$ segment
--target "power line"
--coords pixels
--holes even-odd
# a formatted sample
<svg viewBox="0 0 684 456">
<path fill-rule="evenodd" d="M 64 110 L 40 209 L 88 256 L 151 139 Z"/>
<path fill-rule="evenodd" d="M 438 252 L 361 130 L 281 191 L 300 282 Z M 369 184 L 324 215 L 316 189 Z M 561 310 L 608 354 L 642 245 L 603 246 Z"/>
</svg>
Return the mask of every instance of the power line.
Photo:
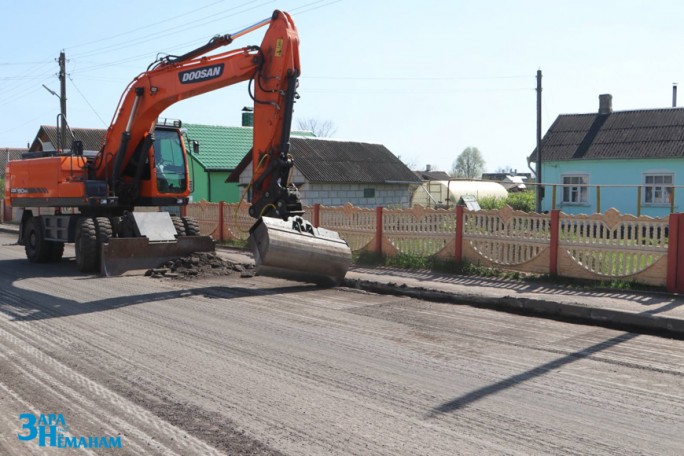
<svg viewBox="0 0 684 456">
<path fill-rule="evenodd" d="M 328 0 L 318 0 L 291 10 L 289 11 L 293 13 L 298 11 L 298 15 L 304 14 L 318 9 L 332 5 L 332 4 L 341 2 L 343 0 L 334 0 L 329 2 L 329 3 L 309 8 L 310 9 L 304 9 L 311 6 Z"/>
<path fill-rule="evenodd" d="M 262 1 L 257 4 L 257 0 L 250 0 L 239 5 L 231 7 L 216 14 L 199 18 L 179 26 L 173 27 L 161 33 L 157 32 L 119 43 L 110 45 L 99 49 L 78 54 L 72 55 L 72 59 L 75 58 L 88 57 L 103 53 L 116 51 L 128 48 L 152 38 L 158 39 L 178 34 L 180 32 L 193 29 L 197 27 L 220 21 L 231 17 L 235 17 L 244 13 L 261 7 L 272 2 L 270 0 Z M 305 13 L 328 6 L 341 1 L 342 0 L 318 0 L 306 4 L 292 10 L 292 11 L 301 10 L 299 14 Z M 176 49 L 185 46 L 195 45 L 204 41 L 204 39 L 199 39 L 170 46 Z M 101 67 L 104 68 L 110 64 L 104 62 Z M 321 5 L 317 5 L 325 1 L 329 2 Z M 254 5 L 247 8 L 243 8 L 249 5 Z M 93 67 L 87 67 L 89 71 Z M 133 61 L 134 59 L 126 60 L 127 61 Z M 304 9 L 311 6 L 312 8 Z"/>
<path fill-rule="evenodd" d="M 144 28 L 148 29 L 164 23 L 176 20 L 180 17 L 185 17 L 189 14 L 192 14 L 212 6 L 223 2 L 223 0 L 219 0 L 200 7 L 195 7 L 191 10 L 184 13 L 174 14 L 173 16 L 148 25 Z M 137 29 L 131 30 L 106 37 L 66 47 L 72 49 L 91 45 L 95 43 L 111 40 L 120 37 L 136 33 L 141 29 Z"/>
<path fill-rule="evenodd" d="M 243 13 L 260 7 L 272 2 L 270 0 L 264 1 L 254 6 L 229 14 L 220 14 L 235 10 L 251 4 L 255 4 L 256 0 L 252 0 L 225 10 L 219 13 L 197 19 L 178 26 L 172 27 L 163 32 L 157 32 L 149 34 L 123 42 L 106 46 L 102 48 L 74 55 L 75 58 L 91 56 L 103 53 L 125 49 L 147 41 L 151 38 L 159 39 L 169 36 L 176 35 L 177 33 L 193 29 L 200 25 L 204 25 L 239 15 Z"/>
<path fill-rule="evenodd" d="M 76 85 L 72 77 L 70 75 L 69 78 L 70 82 L 71 80 L 72 85 L 81 96 L 86 103 L 101 122 L 105 127 L 109 126 L 107 124 L 98 113 L 91 104 L 85 96 Z"/>
<path fill-rule="evenodd" d="M 516 75 L 514 76 L 475 76 L 459 77 L 455 76 L 451 77 L 393 77 L 389 76 L 371 77 L 339 76 L 302 76 L 302 79 L 337 80 L 348 80 L 371 81 L 445 81 L 468 80 L 485 80 L 508 79 L 525 79 L 529 78 L 529 75 Z"/>
<path fill-rule="evenodd" d="M 51 63 L 51 59 L 47 61 L 42 61 L 22 62 L 0 62 L 0 66 L 17 66 L 32 65 L 48 63 Z"/>
<path fill-rule="evenodd" d="M 528 87 L 518 87 L 516 88 L 488 88 L 466 89 L 455 89 L 457 88 L 445 89 L 405 90 L 399 89 L 396 90 L 390 89 L 383 90 L 383 89 L 376 90 L 372 89 L 347 89 L 339 90 L 338 88 L 326 89 L 314 89 L 300 88 L 299 91 L 302 95 L 311 94 L 320 94 L 337 95 L 341 94 L 384 95 L 425 95 L 436 94 L 465 93 L 483 93 L 506 92 L 530 92 L 536 90 Z"/>
<path fill-rule="evenodd" d="M 32 74 L 37 76 L 28 77 L 28 78 L 18 76 L 11 76 L 14 78 L 10 84 L 3 85 L 0 89 L 0 93 L 13 93 L 20 88 L 30 85 L 32 80 L 44 80 L 48 77 L 55 74 L 53 70 L 42 74 L 38 74 L 40 70 L 48 65 L 52 64 L 52 62 L 42 63 L 37 64 L 25 71 L 24 74 Z"/>
<path fill-rule="evenodd" d="M 39 115 L 23 122 L 18 124 L 14 124 L 11 128 L 0 130 L 0 134 L 6 133 L 14 131 L 19 127 L 30 124 L 31 123 L 38 119 L 42 118 L 47 115 L 54 111 L 50 110 L 45 110 Z"/>
</svg>

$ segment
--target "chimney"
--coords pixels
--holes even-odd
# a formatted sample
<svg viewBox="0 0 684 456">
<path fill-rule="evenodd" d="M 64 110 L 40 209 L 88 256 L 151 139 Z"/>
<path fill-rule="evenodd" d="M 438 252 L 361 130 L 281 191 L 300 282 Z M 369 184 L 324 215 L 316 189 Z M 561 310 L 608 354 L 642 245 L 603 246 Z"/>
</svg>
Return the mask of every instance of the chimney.
<svg viewBox="0 0 684 456">
<path fill-rule="evenodd" d="M 673 83 L 672 94 L 672 107 L 675 108 L 677 107 L 677 83 Z"/>
<path fill-rule="evenodd" d="M 242 110 L 242 126 L 245 127 L 253 127 L 254 125 L 254 115 L 253 108 L 251 107 L 244 107 Z"/>
<path fill-rule="evenodd" d="M 426 172 L 430 172 L 431 170 L 431 166 L 430 164 L 426 164 L 426 168 L 425 170 Z"/>
<path fill-rule="evenodd" d="M 599 114 L 605 115 L 613 113 L 612 104 L 612 94 L 600 94 L 599 97 Z"/>
</svg>

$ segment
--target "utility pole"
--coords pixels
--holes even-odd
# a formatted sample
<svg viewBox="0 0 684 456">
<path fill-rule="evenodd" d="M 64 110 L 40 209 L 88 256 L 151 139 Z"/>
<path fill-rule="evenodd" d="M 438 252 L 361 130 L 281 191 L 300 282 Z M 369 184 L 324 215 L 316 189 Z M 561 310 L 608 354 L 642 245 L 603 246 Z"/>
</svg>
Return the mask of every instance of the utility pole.
<svg viewBox="0 0 684 456">
<path fill-rule="evenodd" d="M 537 145 L 536 150 L 537 150 L 536 159 L 536 178 L 537 182 L 536 189 L 536 212 L 541 214 L 542 208 L 542 202 L 544 195 L 544 189 L 542 185 L 542 151 L 541 147 L 542 137 L 542 71 L 538 70 L 536 75 L 537 85 L 536 89 L 537 95 L 537 136 L 536 141 Z"/>
<path fill-rule="evenodd" d="M 64 49 L 60 53 L 58 62 L 59 64 L 60 96 L 60 111 L 61 115 L 60 120 L 61 127 L 60 128 L 60 141 L 62 150 L 66 149 L 66 135 L 67 121 L 66 100 L 67 102 L 66 93 L 66 62 Z"/>
</svg>

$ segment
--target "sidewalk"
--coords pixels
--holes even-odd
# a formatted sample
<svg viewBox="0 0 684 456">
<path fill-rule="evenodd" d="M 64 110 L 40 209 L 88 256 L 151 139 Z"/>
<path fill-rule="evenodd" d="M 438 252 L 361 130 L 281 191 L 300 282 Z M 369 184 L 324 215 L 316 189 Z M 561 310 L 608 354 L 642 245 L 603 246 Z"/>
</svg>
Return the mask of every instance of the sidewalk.
<svg viewBox="0 0 684 456">
<path fill-rule="evenodd" d="M 430 301 L 473 306 L 550 318 L 671 337 L 684 338 L 684 297 L 668 293 L 561 287 L 545 283 L 467 276 L 461 276 L 422 271 L 383 267 L 352 267 L 346 276 L 343 286 L 377 293 L 404 296 Z M 222 255 L 234 262 L 253 262 L 251 253 L 240 250 L 221 248 Z"/>
<path fill-rule="evenodd" d="M 431 301 L 472 306 L 597 325 L 625 330 L 680 338 L 684 338 L 684 296 L 662 293 L 600 289 L 559 287 L 551 284 L 468 276 L 460 276 L 431 272 L 382 267 L 353 267 L 347 274 L 343 286 L 379 293 L 411 297 Z M 239 263 L 253 262 L 252 254 L 243 250 L 220 248 L 221 256 Z M 18 229 L 16 225 L 1 224 L 0 232 L 17 233 Z"/>
</svg>

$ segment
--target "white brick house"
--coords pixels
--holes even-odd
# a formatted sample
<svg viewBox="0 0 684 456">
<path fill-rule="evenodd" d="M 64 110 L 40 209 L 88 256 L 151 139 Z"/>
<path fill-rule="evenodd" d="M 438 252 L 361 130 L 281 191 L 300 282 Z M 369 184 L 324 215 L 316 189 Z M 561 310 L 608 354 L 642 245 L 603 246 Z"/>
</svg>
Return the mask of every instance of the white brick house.
<svg viewBox="0 0 684 456">
<path fill-rule="evenodd" d="M 308 206 L 318 203 L 327 206 L 338 206 L 350 203 L 357 207 L 373 208 L 377 206 L 392 207 L 409 207 L 411 193 L 422 181 L 383 145 L 317 138 L 291 137 L 290 141 L 291 145 L 290 151 L 295 160 L 295 173 L 293 179 L 300 191 L 303 205 Z M 227 182 L 238 182 L 244 189 L 251 181 L 252 175 L 251 156 L 247 155 L 229 177 Z"/>
</svg>

